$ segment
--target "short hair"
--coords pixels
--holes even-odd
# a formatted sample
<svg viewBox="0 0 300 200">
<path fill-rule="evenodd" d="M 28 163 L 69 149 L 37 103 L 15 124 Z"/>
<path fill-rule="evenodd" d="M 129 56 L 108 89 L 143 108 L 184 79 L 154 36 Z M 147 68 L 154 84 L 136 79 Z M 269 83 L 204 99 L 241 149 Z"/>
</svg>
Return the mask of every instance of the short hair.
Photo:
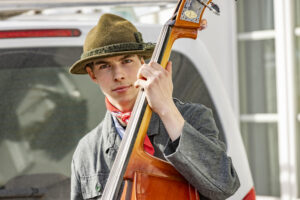
<svg viewBox="0 0 300 200">
<path fill-rule="evenodd" d="M 90 62 L 85 65 L 85 69 L 88 67 L 90 67 L 93 71 L 94 67 L 94 62 L 92 62 L 94 61 Z M 136 54 L 140 60 L 141 60 L 145 58 L 141 55 Z"/>
</svg>

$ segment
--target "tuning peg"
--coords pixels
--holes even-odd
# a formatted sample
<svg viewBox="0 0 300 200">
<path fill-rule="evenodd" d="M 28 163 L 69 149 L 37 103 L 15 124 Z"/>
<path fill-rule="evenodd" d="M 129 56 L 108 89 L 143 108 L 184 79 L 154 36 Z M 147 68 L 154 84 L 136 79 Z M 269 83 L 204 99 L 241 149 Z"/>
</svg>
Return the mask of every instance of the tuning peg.
<svg viewBox="0 0 300 200">
<path fill-rule="evenodd" d="M 211 8 L 214 10 L 212 10 L 215 14 L 219 15 L 220 13 L 220 9 L 218 5 L 212 2 L 211 3 Z"/>
<path fill-rule="evenodd" d="M 202 4 L 202 5 L 206 7 L 215 14 L 218 15 L 220 15 L 220 9 L 218 5 L 212 2 L 210 2 L 211 6 L 206 4 L 207 3 L 202 2 L 202 0 L 197 0 L 198 2 Z"/>
</svg>

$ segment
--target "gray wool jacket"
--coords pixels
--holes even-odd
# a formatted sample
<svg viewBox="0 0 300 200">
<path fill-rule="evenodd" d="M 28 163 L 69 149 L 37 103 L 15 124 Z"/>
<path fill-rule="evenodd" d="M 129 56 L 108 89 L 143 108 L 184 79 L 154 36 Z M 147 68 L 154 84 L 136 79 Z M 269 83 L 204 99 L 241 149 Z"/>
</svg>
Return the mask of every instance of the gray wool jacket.
<svg viewBox="0 0 300 200">
<path fill-rule="evenodd" d="M 155 156 L 168 161 L 199 191 L 201 200 L 208 199 L 218 200 L 225 199 L 234 194 L 240 185 L 238 177 L 232 163 L 231 158 L 227 156 L 225 144 L 218 139 L 218 131 L 210 109 L 201 104 L 184 103 L 176 99 L 175 103 L 185 120 L 184 126 L 180 138 L 174 142 L 171 142 L 162 122 L 156 114 L 152 116 L 148 131 L 148 135 L 155 149 Z M 71 165 L 71 200 L 86 199 L 100 199 L 121 140 L 116 130 L 111 114 L 108 111 L 103 121 L 94 129 L 81 139 L 74 153 Z"/>
</svg>

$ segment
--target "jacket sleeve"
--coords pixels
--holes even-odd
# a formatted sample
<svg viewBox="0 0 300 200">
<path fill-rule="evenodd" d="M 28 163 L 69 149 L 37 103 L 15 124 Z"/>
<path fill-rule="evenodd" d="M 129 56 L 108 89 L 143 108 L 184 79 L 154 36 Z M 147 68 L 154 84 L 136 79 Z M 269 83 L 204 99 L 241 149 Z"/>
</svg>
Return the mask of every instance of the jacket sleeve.
<svg viewBox="0 0 300 200">
<path fill-rule="evenodd" d="M 73 158 L 72 160 L 71 167 L 71 195 L 70 193 L 71 198 L 69 199 L 74 200 L 83 200 L 82 194 L 81 192 L 81 188 L 80 181 L 78 177 L 74 162 Z"/>
<path fill-rule="evenodd" d="M 164 151 L 164 155 L 167 160 L 172 163 L 177 170 L 204 196 L 214 200 L 225 199 L 232 195 L 238 189 L 240 185 L 238 177 L 232 163 L 231 158 L 227 156 L 225 144 L 218 139 L 218 130 L 214 121 L 211 110 L 202 105 L 197 105 L 191 107 L 184 111 L 183 116 L 185 119 L 184 125 L 180 139 L 172 143 L 170 139 Z"/>
</svg>

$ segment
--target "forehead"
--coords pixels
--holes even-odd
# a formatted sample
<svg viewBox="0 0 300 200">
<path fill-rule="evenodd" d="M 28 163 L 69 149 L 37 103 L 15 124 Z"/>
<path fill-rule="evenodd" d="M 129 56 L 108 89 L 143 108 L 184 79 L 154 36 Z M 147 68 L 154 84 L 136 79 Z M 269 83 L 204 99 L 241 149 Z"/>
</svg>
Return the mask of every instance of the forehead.
<svg viewBox="0 0 300 200">
<path fill-rule="evenodd" d="M 137 58 L 139 57 L 135 54 L 124 54 L 126 55 L 115 56 L 103 58 L 96 59 L 95 58 L 94 63 L 106 63 L 120 61 L 127 58 Z"/>
</svg>

